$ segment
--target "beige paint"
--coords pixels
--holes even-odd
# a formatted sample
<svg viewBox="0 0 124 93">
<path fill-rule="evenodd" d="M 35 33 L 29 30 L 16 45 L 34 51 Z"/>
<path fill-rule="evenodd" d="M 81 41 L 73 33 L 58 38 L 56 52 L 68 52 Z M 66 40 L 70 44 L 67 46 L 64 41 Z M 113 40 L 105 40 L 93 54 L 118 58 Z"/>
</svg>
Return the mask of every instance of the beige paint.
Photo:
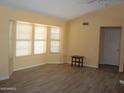
<svg viewBox="0 0 124 93">
<path fill-rule="evenodd" d="M 84 55 L 86 58 L 85 64 L 97 67 L 99 62 L 99 54 L 100 34 L 100 27 L 103 26 L 121 26 L 123 31 L 122 32 L 121 50 L 120 63 L 120 69 L 118 70 L 122 71 L 123 70 L 124 52 L 124 15 L 123 8 L 124 10 L 124 5 L 120 5 L 115 7 L 95 12 L 78 18 L 71 21 L 66 22 L 61 20 L 50 17 L 37 14 L 25 11 L 20 11 L 15 9 L 11 9 L 3 7 L 0 7 L 0 78 L 2 78 L 8 76 L 12 73 L 13 69 L 17 69 L 29 66 L 41 64 L 47 62 L 61 62 L 70 61 L 70 56 L 73 55 L 77 54 Z M 10 49 L 11 49 L 11 46 L 9 46 L 11 40 L 9 39 L 12 37 L 9 37 L 11 33 L 9 31 L 9 24 L 10 20 L 17 20 L 30 22 L 35 23 L 50 25 L 58 26 L 61 27 L 62 31 L 62 39 L 61 46 L 62 44 L 61 50 L 63 51 L 59 54 L 52 54 L 48 52 L 46 54 L 40 55 L 21 57 L 15 58 L 11 59 L 13 54 Z M 89 26 L 81 26 L 82 22 L 89 22 Z M 10 60 L 15 60 L 14 63 Z M 15 39 L 13 38 L 12 38 L 12 42 Z M 48 43 L 48 47 L 49 49 L 49 45 Z M 11 44 L 14 45 L 13 43 Z"/>
<path fill-rule="evenodd" d="M 24 11 L 20 11 L 15 9 L 11 9 L 3 7 L 0 7 L 0 39 L 0 78 L 4 78 L 9 76 L 12 73 L 13 69 L 18 69 L 23 68 L 29 66 L 36 65 L 40 64 L 45 63 L 52 60 L 52 61 L 61 62 L 65 60 L 64 47 L 64 36 L 66 29 L 66 22 L 61 20 L 57 19 L 47 16 L 45 16 L 37 14 L 30 12 Z M 11 37 L 11 33 L 9 29 L 10 27 L 10 21 L 14 20 L 17 20 L 29 22 L 42 24 L 55 26 L 59 26 L 61 28 L 62 32 L 62 45 L 61 50 L 62 50 L 60 54 L 51 54 L 47 53 L 42 55 L 29 56 L 23 57 L 12 57 L 13 54 L 12 51 L 11 47 L 15 46 L 14 45 L 11 41 L 10 38 L 13 42 L 15 40 L 14 35 L 16 33 L 12 32 L 13 34 L 12 39 Z M 9 45 L 13 45 L 13 46 L 9 46 Z M 48 59 L 50 60 L 47 60 Z"/>
<path fill-rule="evenodd" d="M 9 38 L 8 31 L 9 29 L 5 26 L 8 26 L 7 20 L 5 16 L 1 14 L 0 15 L 0 21 L 1 19 L 0 24 L 0 76 L 1 78 L 6 77 L 7 77 L 9 72 L 8 71 L 8 59 L 9 61 L 8 56 L 9 56 L 8 53 L 9 40 L 8 36 Z"/>
<path fill-rule="evenodd" d="M 98 67 L 99 61 L 99 54 L 100 36 L 100 27 L 103 26 L 118 26 L 123 28 L 122 34 L 121 45 L 121 49 L 120 66 L 119 71 L 123 71 L 124 53 L 124 15 L 123 8 L 124 10 L 124 5 L 120 5 L 118 6 L 103 10 L 88 14 L 84 16 L 78 18 L 71 21 L 70 22 L 69 40 L 68 51 L 68 56 L 77 54 L 82 55 L 84 55 L 86 58 L 85 64 L 88 65 L 94 66 Z M 87 26 L 80 25 L 83 23 L 81 22 L 89 22 L 89 25 Z"/>
<path fill-rule="evenodd" d="M 8 66 L 9 72 L 8 70 L 10 76 L 13 72 L 14 64 L 14 55 L 13 57 L 14 53 L 14 46 L 13 48 L 14 44 L 13 31 L 14 30 L 13 25 L 14 27 L 14 22 L 13 21 L 9 21 L 9 59 L 8 57 L 9 63 L 8 64 L 9 68 Z"/>
</svg>

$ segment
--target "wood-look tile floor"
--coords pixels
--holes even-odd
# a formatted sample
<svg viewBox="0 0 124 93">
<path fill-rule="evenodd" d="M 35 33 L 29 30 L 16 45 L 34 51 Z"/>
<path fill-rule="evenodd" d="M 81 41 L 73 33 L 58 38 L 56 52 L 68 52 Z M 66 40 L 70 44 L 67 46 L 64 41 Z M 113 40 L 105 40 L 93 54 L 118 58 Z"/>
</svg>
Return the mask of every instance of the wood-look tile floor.
<svg viewBox="0 0 124 93">
<path fill-rule="evenodd" d="M 117 70 L 116 68 L 102 68 L 98 69 L 83 67 L 84 68 L 72 67 L 68 64 L 64 64 L 58 65 L 53 64 L 55 65 L 45 65 L 33 68 L 15 72 L 13 74 L 8 80 L 0 81 L 0 88 L 6 87 L 7 88 L 16 88 L 16 90 L 10 90 L 6 91 L 4 90 L 0 90 L 0 93 L 124 93 L 124 86 L 119 84 L 120 74 Z"/>
</svg>

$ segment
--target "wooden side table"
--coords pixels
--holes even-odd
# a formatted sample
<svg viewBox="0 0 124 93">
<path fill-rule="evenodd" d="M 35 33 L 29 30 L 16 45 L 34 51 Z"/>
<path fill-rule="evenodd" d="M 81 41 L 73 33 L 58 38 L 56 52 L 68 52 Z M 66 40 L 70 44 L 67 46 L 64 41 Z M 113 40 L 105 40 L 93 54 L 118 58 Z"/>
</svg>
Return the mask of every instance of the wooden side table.
<svg viewBox="0 0 124 93">
<path fill-rule="evenodd" d="M 77 66 L 78 63 L 78 67 L 83 67 L 83 64 L 84 56 L 74 55 L 72 56 L 71 57 L 71 66 Z"/>
</svg>

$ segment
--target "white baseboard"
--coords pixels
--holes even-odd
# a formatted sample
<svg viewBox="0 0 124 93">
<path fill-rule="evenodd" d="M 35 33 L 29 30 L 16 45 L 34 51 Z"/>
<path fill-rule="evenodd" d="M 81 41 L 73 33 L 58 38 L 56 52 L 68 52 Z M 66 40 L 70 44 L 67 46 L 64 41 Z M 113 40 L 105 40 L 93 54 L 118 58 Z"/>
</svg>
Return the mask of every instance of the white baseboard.
<svg viewBox="0 0 124 93">
<path fill-rule="evenodd" d="M 26 69 L 35 67 L 47 64 L 60 64 L 69 63 L 70 65 L 70 62 L 63 62 L 53 61 L 50 61 L 43 63 L 29 66 L 28 66 L 20 68 L 14 69 L 14 71 L 17 71 Z M 8 78 L 11 76 L 6 76 L 4 77 L 0 77 L 0 80 L 10 79 Z M 90 65 L 83 65 L 85 66 L 94 68 L 98 68 L 98 66 Z M 9 74 L 11 75 L 13 73 Z"/>
<path fill-rule="evenodd" d="M 83 64 L 83 66 L 94 68 L 98 68 L 99 67 L 95 65 Z M 66 62 L 70 64 L 72 63 L 70 62 Z"/>
<path fill-rule="evenodd" d="M 4 80 L 9 79 L 9 76 L 3 76 L 5 77 L 0 77 L 0 81 Z"/>
<path fill-rule="evenodd" d="M 83 66 L 94 68 L 98 68 L 98 66 L 94 65 L 83 64 L 85 65 Z"/>
<path fill-rule="evenodd" d="M 49 61 L 45 63 L 48 64 L 63 64 L 67 62 L 63 62 L 53 61 Z"/>
<path fill-rule="evenodd" d="M 124 86 L 124 80 L 120 80 L 120 84 L 123 84 Z"/>
<path fill-rule="evenodd" d="M 47 64 L 46 63 L 43 63 L 39 64 L 28 66 L 20 68 L 14 69 L 14 71 L 17 71 L 26 69 L 35 67 L 43 65 Z"/>
<path fill-rule="evenodd" d="M 43 64 L 38 64 L 30 66 L 20 68 L 14 69 L 14 70 L 12 73 L 11 72 L 9 76 L 0 77 L 0 81 L 4 80 L 9 79 L 9 78 L 12 74 L 14 71 L 16 71 L 22 70 L 35 67 L 47 64 L 45 63 L 41 63 Z"/>
<path fill-rule="evenodd" d="M 35 67 L 47 64 L 58 64 L 71 63 L 69 62 L 64 62 L 60 61 L 62 62 L 54 61 L 50 61 L 46 62 L 39 64 L 28 66 L 20 68 L 14 69 L 14 71 L 17 71 L 26 69 Z M 92 65 L 90 65 L 84 64 L 84 66 L 95 68 L 98 68 L 98 66 Z"/>
<path fill-rule="evenodd" d="M 14 69 L 14 71 L 17 71 L 26 69 L 35 67 L 47 64 L 62 64 L 66 62 L 61 62 L 49 61 L 50 62 L 46 62 L 39 64 L 33 65 L 20 68 Z"/>
</svg>

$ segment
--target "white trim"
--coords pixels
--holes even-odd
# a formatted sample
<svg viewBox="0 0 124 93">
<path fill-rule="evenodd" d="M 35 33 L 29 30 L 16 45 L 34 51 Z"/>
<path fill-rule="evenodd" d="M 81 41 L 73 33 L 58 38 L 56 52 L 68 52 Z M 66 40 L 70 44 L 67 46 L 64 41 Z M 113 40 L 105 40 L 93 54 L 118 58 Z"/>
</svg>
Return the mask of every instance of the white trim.
<svg viewBox="0 0 124 93">
<path fill-rule="evenodd" d="M 16 71 L 22 70 L 35 67 L 43 65 L 47 64 L 46 63 L 43 63 L 39 64 L 28 66 L 15 69 L 13 70 Z"/>
<path fill-rule="evenodd" d="M 97 67 L 99 66 L 95 65 L 83 64 L 83 66 L 94 68 L 99 68 Z M 66 62 L 70 64 L 72 63 L 70 62 Z"/>
<path fill-rule="evenodd" d="M 85 65 L 83 66 L 94 68 L 98 68 L 98 66 L 94 65 L 83 64 Z"/>
<path fill-rule="evenodd" d="M 14 71 L 17 71 L 26 69 L 35 67 L 47 64 L 62 64 L 66 62 L 63 62 L 53 61 L 49 61 L 44 63 L 33 65 L 20 68 L 14 69 Z"/>
<path fill-rule="evenodd" d="M 62 64 L 66 62 L 63 62 L 53 61 L 49 61 L 44 63 L 33 65 L 20 68 L 14 69 L 14 71 L 17 71 L 26 69 L 35 67 L 47 64 Z"/>
<path fill-rule="evenodd" d="M 70 64 L 72 62 L 67 62 L 59 61 L 61 62 L 57 61 L 50 61 L 43 63 L 30 66 L 28 66 L 20 68 L 14 69 L 14 71 L 12 72 L 22 70 L 30 68 L 36 67 L 47 64 L 60 64 L 69 63 Z M 9 77 L 10 77 L 12 73 L 11 72 L 10 76 L 0 77 L 0 81 L 3 80 L 9 79 Z M 83 65 L 87 67 L 98 68 L 98 66 L 92 65 L 87 65 L 85 64 Z"/>
<path fill-rule="evenodd" d="M 124 85 L 124 80 L 120 80 L 120 84 Z"/>
<path fill-rule="evenodd" d="M 5 77 L 0 77 L 0 81 L 4 80 L 9 79 L 9 76 L 3 76 Z"/>
<path fill-rule="evenodd" d="M 123 67 L 121 70 L 119 67 L 119 72 L 123 72 Z"/>
<path fill-rule="evenodd" d="M 45 64 L 63 64 L 67 62 L 59 61 L 61 62 L 57 61 L 49 61 Z"/>
<path fill-rule="evenodd" d="M 11 73 L 10 74 L 9 76 L 0 77 L 0 81 L 4 80 L 9 79 L 9 78 L 12 74 L 13 72 L 26 69 L 35 67 L 47 64 L 48 63 L 41 63 L 43 64 L 38 64 L 30 66 L 20 68 L 14 69 L 15 70 Z"/>
</svg>

